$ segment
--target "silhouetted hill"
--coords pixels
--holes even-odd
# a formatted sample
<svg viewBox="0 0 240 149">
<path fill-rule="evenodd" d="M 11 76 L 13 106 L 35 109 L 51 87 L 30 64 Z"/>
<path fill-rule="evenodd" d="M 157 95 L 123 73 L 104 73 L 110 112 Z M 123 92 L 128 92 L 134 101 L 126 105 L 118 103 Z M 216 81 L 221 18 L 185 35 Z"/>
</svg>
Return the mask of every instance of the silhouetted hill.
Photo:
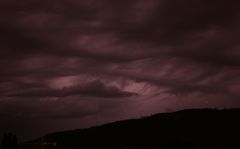
<svg viewBox="0 0 240 149">
<path fill-rule="evenodd" d="M 45 148 L 71 149 L 112 148 L 138 148 L 149 149 L 153 148 L 170 149 L 181 148 L 190 149 L 206 149 L 210 148 L 227 149 L 240 149 L 240 109 L 224 110 L 219 110 L 203 109 L 201 110 L 185 110 L 177 112 L 159 114 L 139 119 L 128 120 L 116 122 L 101 126 L 78 130 L 55 133 L 33 141 L 22 146 L 22 148 L 30 148 L 37 145 L 45 143 Z"/>
</svg>

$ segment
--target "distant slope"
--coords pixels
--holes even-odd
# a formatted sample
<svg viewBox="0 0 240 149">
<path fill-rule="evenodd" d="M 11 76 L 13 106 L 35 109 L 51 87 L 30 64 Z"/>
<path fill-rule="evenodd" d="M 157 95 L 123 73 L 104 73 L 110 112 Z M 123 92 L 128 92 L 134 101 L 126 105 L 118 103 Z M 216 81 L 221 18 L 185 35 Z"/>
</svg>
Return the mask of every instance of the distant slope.
<svg viewBox="0 0 240 149">
<path fill-rule="evenodd" d="M 48 135 L 43 138 L 33 141 L 29 144 L 41 144 L 41 142 L 50 143 L 49 147 L 50 148 L 60 148 L 66 149 L 85 148 L 127 148 L 169 148 L 173 149 L 182 147 L 187 148 L 240 148 L 240 109 L 224 110 L 216 110 L 206 109 L 198 110 L 184 110 L 179 112 L 158 114 L 140 119 L 122 121 L 87 129 L 82 129 L 71 131 L 61 132 Z M 51 147 L 51 143 L 56 143 L 56 146 L 52 145 Z M 27 148 L 25 145 L 23 148 Z"/>
</svg>

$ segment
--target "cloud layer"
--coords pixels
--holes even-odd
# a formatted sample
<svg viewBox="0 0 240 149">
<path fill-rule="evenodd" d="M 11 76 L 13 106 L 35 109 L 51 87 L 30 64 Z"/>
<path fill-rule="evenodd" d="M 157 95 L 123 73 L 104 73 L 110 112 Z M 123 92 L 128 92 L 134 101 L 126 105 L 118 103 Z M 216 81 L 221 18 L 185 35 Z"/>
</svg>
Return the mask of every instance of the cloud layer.
<svg viewBox="0 0 240 149">
<path fill-rule="evenodd" d="M 28 138 L 32 133 L 28 136 L 20 130 L 24 124 L 21 122 L 24 118 L 26 123 L 33 124 L 32 131 L 43 125 L 44 121 L 49 121 L 43 132 L 48 132 L 58 120 L 64 124 L 56 130 L 84 127 L 110 121 L 146 115 L 158 112 L 173 111 L 186 108 L 203 107 L 223 108 L 240 107 L 239 95 L 240 83 L 240 41 L 240 13 L 239 8 L 240 2 L 235 0 L 184 0 L 180 1 L 176 0 L 171 1 L 165 0 L 123 0 L 118 2 L 109 0 L 67 0 L 43 2 L 39 0 L 24 0 L 20 2 L 16 0 L 2 0 L 0 4 L 0 42 L 0 120 L 5 122 L 1 129 L 16 131 Z M 37 118 L 38 124 L 33 123 Z M 14 121 L 16 125 L 9 125 Z"/>
</svg>

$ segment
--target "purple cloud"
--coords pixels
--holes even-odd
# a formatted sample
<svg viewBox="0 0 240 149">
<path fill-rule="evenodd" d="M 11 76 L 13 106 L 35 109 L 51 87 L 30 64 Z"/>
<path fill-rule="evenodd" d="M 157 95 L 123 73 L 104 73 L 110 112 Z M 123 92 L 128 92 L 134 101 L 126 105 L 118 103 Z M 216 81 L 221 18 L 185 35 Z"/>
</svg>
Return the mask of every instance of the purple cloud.
<svg viewBox="0 0 240 149">
<path fill-rule="evenodd" d="M 141 116 L 159 112 L 171 111 L 188 108 L 215 107 L 219 108 L 232 107 L 239 107 L 240 59 L 240 45 L 239 41 L 240 21 L 239 1 L 213 0 L 201 0 L 197 1 L 187 0 L 180 1 L 154 0 L 126 0 L 118 1 L 104 0 L 100 1 L 94 0 L 67 0 L 43 2 L 39 0 L 24 0 L 20 2 L 15 0 L 0 1 L 0 44 L 0 122 L 4 119 L 5 123 L 0 132 L 6 128 L 20 130 L 24 124 L 20 123 L 24 117 L 26 123 L 33 124 L 32 130 L 36 130 L 48 118 L 48 132 L 56 119 L 65 124 L 59 130 L 63 129 L 83 127 L 116 120 Z M 32 121 L 39 117 L 39 125 Z M 71 119 L 71 123 L 67 124 L 66 119 Z M 16 125 L 10 127 L 12 120 Z"/>
</svg>

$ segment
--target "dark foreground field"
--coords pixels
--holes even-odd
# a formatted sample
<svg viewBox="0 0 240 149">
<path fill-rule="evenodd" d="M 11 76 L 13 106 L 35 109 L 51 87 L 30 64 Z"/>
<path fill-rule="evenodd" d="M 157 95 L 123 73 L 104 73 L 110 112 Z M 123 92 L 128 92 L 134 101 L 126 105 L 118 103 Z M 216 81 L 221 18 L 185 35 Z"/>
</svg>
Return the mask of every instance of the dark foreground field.
<svg viewBox="0 0 240 149">
<path fill-rule="evenodd" d="M 56 133 L 45 136 L 36 140 L 24 143 L 19 146 L 20 149 L 88 149 L 94 149 L 98 148 L 109 149 L 183 149 L 240 149 L 240 109 L 224 110 L 217 110 L 203 109 L 201 110 L 187 110 L 171 113 L 159 114 L 144 118 L 122 121 L 96 127 Z"/>
</svg>

